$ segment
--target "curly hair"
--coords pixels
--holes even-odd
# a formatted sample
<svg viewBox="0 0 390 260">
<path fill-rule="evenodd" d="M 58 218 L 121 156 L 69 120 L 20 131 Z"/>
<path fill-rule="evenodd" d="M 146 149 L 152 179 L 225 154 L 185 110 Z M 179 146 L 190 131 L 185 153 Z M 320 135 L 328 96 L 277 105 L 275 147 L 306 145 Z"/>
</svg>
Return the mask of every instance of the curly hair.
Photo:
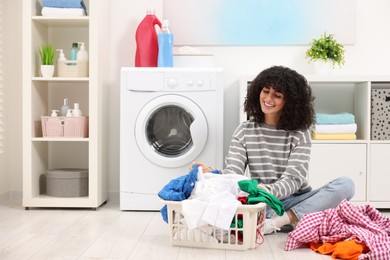
<svg viewBox="0 0 390 260">
<path fill-rule="evenodd" d="M 289 131 L 295 131 L 308 129 L 314 123 L 314 114 L 312 90 L 304 76 L 289 68 L 281 66 L 274 66 L 260 72 L 254 80 L 250 82 L 244 104 L 244 110 L 250 118 L 259 123 L 264 123 L 265 121 L 264 113 L 262 111 L 259 98 L 261 92 L 264 87 L 272 87 L 274 90 L 283 94 L 285 99 L 285 102 L 280 119 L 277 125 L 277 129 L 283 129 Z"/>
</svg>

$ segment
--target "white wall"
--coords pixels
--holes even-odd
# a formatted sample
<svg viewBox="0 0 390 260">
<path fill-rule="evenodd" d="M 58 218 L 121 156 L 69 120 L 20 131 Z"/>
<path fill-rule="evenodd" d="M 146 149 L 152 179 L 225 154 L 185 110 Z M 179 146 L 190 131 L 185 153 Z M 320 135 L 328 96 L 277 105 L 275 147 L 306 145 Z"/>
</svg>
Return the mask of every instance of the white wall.
<svg viewBox="0 0 390 260">
<path fill-rule="evenodd" d="M 135 42 L 134 38 L 136 27 L 144 16 L 147 8 L 151 6 L 155 8 L 157 16 L 162 20 L 162 2 L 155 0 L 111 0 L 111 25 L 110 44 L 109 57 L 110 71 L 108 80 L 110 84 L 109 103 L 109 124 L 110 128 L 109 147 L 109 192 L 119 192 L 119 76 L 120 66 L 134 66 Z M 304 74 L 313 73 L 313 66 L 303 59 L 307 46 L 264 46 L 236 47 L 203 47 L 206 51 L 215 55 L 216 66 L 224 68 L 225 92 L 224 98 L 225 104 L 225 121 L 224 126 L 225 153 L 228 147 L 231 135 L 238 123 L 239 107 L 238 99 L 239 93 L 239 79 L 241 75 L 255 75 L 263 69 L 272 65 L 283 65 L 291 67 Z M 343 69 L 337 72 L 341 74 L 390 74 L 390 32 L 388 28 L 390 17 L 387 12 L 390 8 L 390 0 L 357 0 L 356 44 L 352 46 L 346 46 L 346 63 Z M 21 83 L 19 69 L 15 65 L 12 82 L 9 92 L 12 99 L 12 115 L 14 119 L 10 126 L 12 133 L 12 151 L 8 171 L 11 190 L 22 190 L 22 177 L 20 160 L 22 155 L 21 146 L 21 98 Z M 13 5 L 16 25 L 13 29 L 20 32 L 14 36 L 15 50 L 20 48 L 21 30 L 20 26 L 21 20 L 21 0 Z"/>
<path fill-rule="evenodd" d="M 3 14 L 6 16 L 3 22 L 5 35 L 2 39 L 4 46 L 3 58 L 6 62 L 4 64 L 4 73 L 5 99 L 5 112 L 6 110 L 5 121 L 6 125 L 5 132 L 5 152 L 0 158 L 0 197 L 5 194 L 8 196 L 10 191 L 22 191 L 22 113 L 22 81 L 21 77 L 22 73 L 21 67 L 22 55 L 21 57 L 22 39 L 22 12 L 22 1 L 7 0 L 3 2 Z"/>
</svg>

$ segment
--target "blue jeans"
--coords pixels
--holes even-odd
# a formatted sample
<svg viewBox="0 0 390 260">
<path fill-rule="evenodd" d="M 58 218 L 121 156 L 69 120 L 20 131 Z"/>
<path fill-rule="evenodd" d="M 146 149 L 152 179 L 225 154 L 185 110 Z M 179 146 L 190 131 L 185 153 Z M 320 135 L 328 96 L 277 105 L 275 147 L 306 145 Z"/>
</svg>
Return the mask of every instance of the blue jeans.
<svg viewBox="0 0 390 260">
<path fill-rule="evenodd" d="M 350 200 L 354 195 L 355 191 L 355 187 L 354 183 L 350 178 L 346 177 L 340 177 L 319 188 L 303 194 L 296 195 L 292 195 L 289 197 L 282 200 L 281 201 L 283 204 L 286 212 L 290 210 L 295 214 L 298 219 L 301 219 L 303 215 L 307 213 L 311 213 L 325 210 L 330 208 L 334 208 L 338 206 L 341 201 L 345 199 Z M 276 214 L 268 205 L 267 209 L 266 218 L 273 218 Z"/>
</svg>

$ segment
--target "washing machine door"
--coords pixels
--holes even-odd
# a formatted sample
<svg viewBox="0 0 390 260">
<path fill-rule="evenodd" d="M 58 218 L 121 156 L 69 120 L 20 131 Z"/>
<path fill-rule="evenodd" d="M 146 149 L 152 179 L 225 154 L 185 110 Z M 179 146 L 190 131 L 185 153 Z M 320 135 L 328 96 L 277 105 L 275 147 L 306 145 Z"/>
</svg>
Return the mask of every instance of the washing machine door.
<svg viewBox="0 0 390 260">
<path fill-rule="evenodd" d="M 172 168 L 190 164 L 202 151 L 206 145 L 208 133 L 208 127 L 206 117 L 198 105 L 188 98 L 180 95 L 174 95 L 170 94 L 157 97 L 146 104 L 142 109 L 137 118 L 135 126 L 135 138 L 139 149 L 147 159 L 159 166 Z"/>
</svg>

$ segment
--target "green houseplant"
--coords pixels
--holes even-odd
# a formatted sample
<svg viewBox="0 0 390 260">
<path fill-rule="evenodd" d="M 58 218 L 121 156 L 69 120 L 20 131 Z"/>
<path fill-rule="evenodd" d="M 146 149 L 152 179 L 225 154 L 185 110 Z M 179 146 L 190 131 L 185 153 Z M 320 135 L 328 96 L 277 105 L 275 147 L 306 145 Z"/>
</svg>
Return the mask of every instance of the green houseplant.
<svg viewBox="0 0 390 260">
<path fill-rule="evenodd" d="M 53 45 L 49 44 L 45 45 L 44 45 L 39 49 L 39 53 L 41 60 L 42 65 L 54 65 L 54 61 L 55 51 Z"/>
<path fill-rule="evenodd" d="M 343 45 L 337 42 L 333 34 L 328 34 L 324 33 L 321 37 L 317 39 L 313 39 L 308 50 L 307 49 L 305 57 L 310 59 L 309 62 L 314 61 L 322 60 L 325 62 L 330 62 L 334 68 L 336 64 L 341 68 L 345 61 L 344 54 L 345 50 Z"/>
<path fill-rule="evenodd" d="M 47 45 L 42 45 L 40 49 L 39 47 L 39 53 L 41 61 L 41 73 L 42 77 L 52 77 L 54 74 L 54 63 L 55 51 L 53 45 L 49 44 L 45 44 Z"/>
</svg>

